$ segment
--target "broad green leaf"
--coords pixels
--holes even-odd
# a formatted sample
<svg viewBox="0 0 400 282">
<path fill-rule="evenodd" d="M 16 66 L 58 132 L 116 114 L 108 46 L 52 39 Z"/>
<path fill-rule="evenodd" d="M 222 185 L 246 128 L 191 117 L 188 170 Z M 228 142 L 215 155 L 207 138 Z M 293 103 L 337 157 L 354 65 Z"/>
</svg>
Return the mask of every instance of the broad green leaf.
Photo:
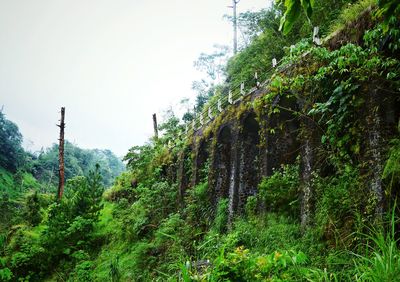
<svg viewBox="0 0 400 282">
<path fill-rule="evenodd" d="M 301 0 L 301 4 L 306 15 L 308 19 L 309 21 L 310 19 L 311 18 L 313 9 L 314 1 L 308 0 Z"/>
<path fill-rule="evenodd" d="M 279 30 L 284 32 L 283 33 L 283 34 L 287 35 L 291 30 L 295 22 L 299 16 L 301 8 L 301 4 L 300 0 L 286 0 L 285 3 L 286 10 L 282 18 L 281 17 L 281 22 Z"/>
</svg>

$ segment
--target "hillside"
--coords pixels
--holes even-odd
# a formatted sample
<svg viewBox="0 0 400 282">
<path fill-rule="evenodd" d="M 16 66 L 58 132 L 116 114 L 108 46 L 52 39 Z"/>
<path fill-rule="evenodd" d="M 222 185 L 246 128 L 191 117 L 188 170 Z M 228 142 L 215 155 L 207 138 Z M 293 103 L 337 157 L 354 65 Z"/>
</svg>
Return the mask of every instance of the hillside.
<svg viewBox="0 0 400 282">
<path fill-rule="evenodd" d="M 398 191 L 400 187 L 400 5 L 395 1 L 313 1 L 288 0 L 263 11 L 242 13 L 239 17 L 246 38 L 239 47 L 239 52 L 222 65 L 215 64 L 226 53 L 202 54 L 194 66 L 207 69 L 207 78 L 194 84 L 198 92 L 195 110 L 186 112 L 181 120 L 171 112 L 158 127 L 159 134 L 143 145 L 133 146 L 126 154 L 127 171 L 123 171 L 119 160 L 108 150 L 84 150 L 66 142 L 66 192 L 60 202 L 54 199 L 58 149 L 56 145 L 35 156 L 28 154 L 21 160 L 20 133 L 13 127 L 15 153 L 1 158 L 0 183 L 2 189 L 0 243 L 0 280 L 9 281 L 399 281 L 400 264 Z M 323 38 L 312 37 L 310 22 L 318 25 Z M 216 80 L 218 76 L 224 77 L 221 83 Z M 304 8 L 307 16 L 298 13 Z"/>
<path fill-rule="evenodd" d="M 7 234 L 8 230 L 11 226 L 20 224 L 22 220 L 26 218 L 26 210 L 29 206 L 30 199 L 40 200 L 41 205 L 49 205 L 54 199 L 58 183 L 58 145 L 54 145 L 46 150 L 39 153 L 26 152 L 22 147 L 22 136 L 16 124 L 6 118 L 4 114 L 0 111 L 0 143 L 2 149 L 0 155 L 0 209 L 3 216 L 0 222 L 0 232 L 2 235 Z M 82 149 L 72 144 L 67 141 L 65 148 L 66 177 L 67 181 L 73 177 L 90 175 L 91 171 L 95 171 L 98 163 L 102 176 L 100 183 L 103 188 L 110 187 L 118 175 L 125 170 L 125 165 L 110 150 L 88 150 Z"/>
</svg>

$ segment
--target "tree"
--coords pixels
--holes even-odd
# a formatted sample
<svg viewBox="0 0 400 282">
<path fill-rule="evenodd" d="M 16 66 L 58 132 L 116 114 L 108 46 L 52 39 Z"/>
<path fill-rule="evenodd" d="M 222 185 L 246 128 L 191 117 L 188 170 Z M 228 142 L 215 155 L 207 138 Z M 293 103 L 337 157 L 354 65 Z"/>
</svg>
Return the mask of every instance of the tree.
<svg viewBox="0 0 400 282">
<path fill-rule="evenodd" d="M 93 230 L 99 216 L 99 212 L 102 208 L 101 197 L 104 189 L 101 183 L 100 167 L 97 164 L 96 169 L 90 172 L 88 177 L 80 176 L 75 177 L 67 181 L 64 195 L 61 201 L 53 204 L 49 206 L 48 211 L 47 224 L 40 239 L 40 244 L 46 251 L 48 255 L 43 263 L 47 269 L 56 267 L 58 263 L 65 263 L 73 257 L 74 252 L 88 250 L 93 247 Z M 36 261 L 30 263 L 37 263 Z"/>
<path fill-rule="evenodd" d="M 90 170 L 94 170 L 97 162 L 100 166 L 100 170 L 102 177 L 102 184 L 105 186 L 110 186 L 115 177 L 121 173 L 126 168 L 119 158 L 109 150 L 104 150 L 94 149 L 90 150 L 82 149 L 71 143 L 66 140 L 65 143 L 65 176 L 66 180 L 73 178 L 75 176 L 87 176 Z M 55 187 L 57 180 L 56 174 L 57 170 L 58 144 L 54 144 L 53 146 L 40 154 L 34 162 L 33 169 L 34 175 L 43 182 L 50 183 Z"/>
<path fill-rule="evenodd" d="M 41 221 L 42 218 L 40 212 L 40 206 L 39 197 L 37 191 L 36 191 L 31 194 L 28 195 L 26 199 L 24 215 L 25 219 L 33 226 L 34 226 L 38 225 Z"/>
<path fill-rule="evenodd" d="M 224 66 L 228 57 L 229 47 L 224 45 L 214 45 L 214 50 L 211 54 L 201 53 L 198 59 L 194 63 L 195 68 L 200 71 L 207 73 L 207 78 L 212 81 L 220 81 L 224 76 Z"/>
<path fill-rule="evenodd" d="M 58 201 L 60 201 L 62 197 L 64 189 L 65 175 L 64 151 L 64 136 L 65 122 L 64 124 L 65 109 L 63 106 L 61 109 L 61 116 L 60 125 L 56 125 L 60 128 L 59 147 L 59 175 L 58 194 L 57 192 L 58 197 Z"/>
<path fill-rule="evenodd" d="M 21 145 L 22 143 L 22 136 L 16 124 L 5 118 L 5 116 L 1 110 L 0 113 L 0 167 L 3 167 L 11 171 L 15 172 L 22 162 L 24 155 L 24 151 Z"/>
<path fill-rule="evenodd" d="M 206 77 L 198 81 L 192 81 L 192 89 L 197 93 L 195 106 L 196 112 L 200 112 L 204 105 L 214 94 L 215 85 L 222 82 L 226 77 L 225 67 L 229 56 L 229 47 L 222 45 L 213 45 L 214 49 L 212 53 L 208 54 L 206 53 L 201 53 L 198 59 L 194 63 L 195 68 L 200 71 L 206 74 Z"/>
</svg>

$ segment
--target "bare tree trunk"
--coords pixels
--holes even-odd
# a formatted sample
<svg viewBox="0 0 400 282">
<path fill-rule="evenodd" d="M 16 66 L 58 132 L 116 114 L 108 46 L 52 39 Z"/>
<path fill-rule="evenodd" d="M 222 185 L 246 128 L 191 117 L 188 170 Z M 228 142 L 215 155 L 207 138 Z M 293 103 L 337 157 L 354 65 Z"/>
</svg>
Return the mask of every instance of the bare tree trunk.
<svg viewBox="0 0 400 282">
<path fill-rule="evenodd" d="M 58 201 L 60 201 L 62 197 L 64 190 L 64 180 L 65 176 L 64 171 L 64 134 L 65 122 L 64 124 L 65 109 L 63 106 L 61 109 L 61 118 L 60 125 L 56 125 L 60 128 L 59 149 L 59 175 L 58 196 Z"/>
<path fill-rule="evenodd" d="M 153 115 L 153 120 L 154 134 L 154 138 L 157 139 L 158 139 L 158 133 L 157 118 L 155 112 Z"/>
</svg>

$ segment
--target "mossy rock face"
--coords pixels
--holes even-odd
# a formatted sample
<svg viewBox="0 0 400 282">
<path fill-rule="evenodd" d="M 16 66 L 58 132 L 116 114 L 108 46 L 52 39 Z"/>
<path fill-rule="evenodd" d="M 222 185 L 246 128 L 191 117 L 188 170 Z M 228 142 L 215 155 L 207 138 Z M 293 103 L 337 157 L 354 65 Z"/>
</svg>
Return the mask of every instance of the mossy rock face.
<svg viewBox="0 0 400 282">
<path fill-rule="evenodd" d="M 221 155 L 229 154 L 229 166 L 238 168 L 239 172 L 224 172 L 224 177 L 235 183 L 229 189 L 234 191 L 244 178 L 233 174 L 247 174 L 254 178 L 260 177 L 258 171 L 242 168 L 246 154 L 257 160 L 261 176 L 271 176 L 280 165 L 293 163 L 298 157 L 300 164 L 300 186 L 310 188 L 309 202 L 314 203 L 318 201 L 313 193 L 313 173 L 325 178 L 331 178 L 341 174 L 348 166 L 359 169 L 369 194 L 374 189 L 376 198 L 373 193 L 367 198 L 376 200 L 356 199 L 356 211 L 364 210 L 367 218 L 374 213 L 374 206 L 383 206 L 383 188 L 381 178 L 383 165 L 389 139 L 394 137 L 394 129 L 399 118 L 399 100 L 392 93 L 397 93 L 398 85 L 393 79 L 398 71 L 398 60 L 393 56 L 387 56 L 388 50 L 381 51 L 379 47 L 369 45 L 377 29 L 370 34 L 365 33 L 365 29 L 371 27 L 376 23 L 369 21 L 372 9 L 368 9 L 358 18 L 325 42 L 324 48 L 307 43 L 298 44 L 292 54 L 282 61 L 282 65 L 260 89 L 252 91 L 239 102 L 229 106 L 202 128 L 192 135 L 193 147 L 197 151 L 204 142 L 211 143 L 207 153 L 211 168 L 208 174 L 210 192 L 220 182 L 220 172 L 228 166 L 222 160 Z M 257 137 L 247 142 L 253 146 L 245 147 L 246 120 L 251 115 L 257 123 Z M 355 227 L 354 218 L 349 218 L 343 225 L 343 234 Z M 222 143 L 229 143 L 229 152 L 221 153 Z M 228 138 L 219 138 L 227 127 L 231 133 Z M 249 152 L 257 145 L 257 153 Z M 326 235 L 330 237 L 330 229 L 328 225 Z M 307 143 L 309 155 L 304 148 Z M 377 142 L 372 136 L 379 136 Z M 312 204 L 308 209 L 316 209 Z"/>
</svg>

